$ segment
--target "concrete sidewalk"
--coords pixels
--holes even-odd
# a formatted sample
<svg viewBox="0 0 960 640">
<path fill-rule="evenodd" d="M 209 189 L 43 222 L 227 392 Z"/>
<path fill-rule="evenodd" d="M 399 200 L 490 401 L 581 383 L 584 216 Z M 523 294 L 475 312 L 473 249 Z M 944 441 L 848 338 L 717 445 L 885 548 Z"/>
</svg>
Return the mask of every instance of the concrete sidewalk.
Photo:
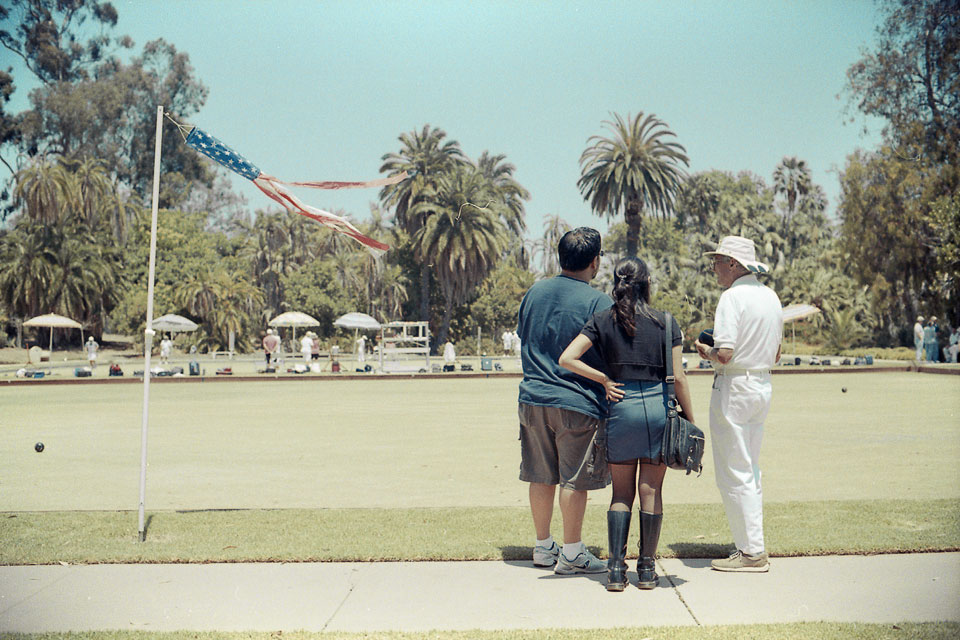
<svg viewBox="0 0 960 640">
<path fill-rule="evenodd" d="M 605 575 L 562 577 L 522 562 L 476 562 L 150 565 L 0 566 L 0 632 L 52 632 L 92 630 L 351 631 L 401 631 L 538 628 L 604 628 L 622 626 L 664 626 L 813 621 L 878 622 L 960 620 L 960 552 L 904 555 L 774 558 L 768 574 L 734 574 L 711 571 L 708 560 L 660 560 L 661 588 L 642 592 L 634 586 L 619 594 L 604 591 Z"/>
</svg>

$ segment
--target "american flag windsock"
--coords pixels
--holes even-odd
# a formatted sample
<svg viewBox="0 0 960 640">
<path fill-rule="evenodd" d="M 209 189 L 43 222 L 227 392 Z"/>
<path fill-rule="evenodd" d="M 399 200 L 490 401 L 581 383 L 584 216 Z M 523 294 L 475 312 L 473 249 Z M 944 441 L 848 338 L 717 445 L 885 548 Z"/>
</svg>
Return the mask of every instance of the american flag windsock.
<svg viewBox="0 0 960 640">
<path fill-rule="evenodd" d="M 266 195 L 287 209 L 313 219 L 350 237 L 369 248 L 384 251 L 389 249 L 388 245 L 363 235 L 349 220 L 335 214 L 306 205 L 293 195 L 284 185 L 323 189 L 339 189 L 377 187 L 398 183 L 408 177 L 406 172 L 391 177 L 363 182 L 323 181 L 286 182 L 262 173 L 257 167 L 218 140 L 194 126 L 186 137 L 187 144 L 221 165 L 250 180 Z"/>
</svg>

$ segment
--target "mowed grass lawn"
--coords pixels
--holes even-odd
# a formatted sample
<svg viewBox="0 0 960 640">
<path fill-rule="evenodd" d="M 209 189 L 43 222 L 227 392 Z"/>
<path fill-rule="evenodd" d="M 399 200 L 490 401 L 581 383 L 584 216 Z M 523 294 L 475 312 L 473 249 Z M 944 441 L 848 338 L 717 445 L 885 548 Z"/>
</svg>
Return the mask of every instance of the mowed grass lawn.
<svg viewBox="0 0 960 640">
<path fill-rule="evenodd" d="M 176 383 L 152 384 L 148 446 L 147 507 L 153 509 L 298 508 L 526 506 L 526 485 L 518 481 L 519 451 L 515 377 L 454 379 L 399 379 Z M 765 498 L 768 502 L 865 499 L 960 498 L 960 376 L 903 373 L 776 375 L 774 397 L 764 436 L 762 464 Z M 142 385 L 43 385 L 0 388 L 0 511 L 137 509 L 139 485 Z M 708 433 L 705 474 L 698 478 L 671 471 L 665 483 L 666 503 L 718 503 Z M 711 377 L 690 376 L 697 421 L 707 430 Z M 607 491 L 592 492 L 592 502 L 607 502 Z M 36 454 L 33 444 L 42 441 L 46 449 Z"/>
<path fill-rule="evenodd" d="M 516 413 L 517 377 L 481 378 L 193 382 L 152 384 L 146 502 L 153 546 L 136 544 L 142 398 L 142 385 L 38 385 L 0 388 L 0 537 L 9 542 L 0 562 L 265 560 L 525 558 L 531 535 L 525 485 L 518 480 L 519 450 Z M 761 467 L 773 552 L 785 555 L 959 548 L 960 537 L 960 377 L 903 373 L 775 375 L 773 407 L 767 423 Z M 713 478 L 708 433 L 707 469 L 701 478 L 670 472 L 665 485 L 666 521 L 661 554 L 719 557 L 730 543 Z M 593 546 L 604 546 L 603 516 L 610 490 L 592 491 L 584 538 Z M 707 425 L 711 377 L 690 376 L 698 422 Z M 39 440 L 46 446 L 41 454 L 33 450 Z"/>
</svg>

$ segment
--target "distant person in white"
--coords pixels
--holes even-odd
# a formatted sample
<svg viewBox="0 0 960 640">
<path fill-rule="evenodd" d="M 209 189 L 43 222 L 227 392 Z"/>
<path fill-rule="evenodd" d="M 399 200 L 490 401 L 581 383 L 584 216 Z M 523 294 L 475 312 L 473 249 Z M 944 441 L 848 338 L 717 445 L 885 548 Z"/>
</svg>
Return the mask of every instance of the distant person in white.
<svg viewBox="0 0 960 640">
<path fill-rule="evenodd" d="M 356 341 L 357 359 L 357 363 L 364 363 L 365 361 L 366 338 L 364 335 L 360 335 Z"/>
<path fill-rule="evenodd" d="M 918 316 L 915 324 L 913 330 L 916 351 L 915 358 L 918 362 L 922 361 L 922 355 L 924 351 L 924 328 L 923 323 L 925 319 L 923 316 Z"/>
<path fill-rule="evenodd" d="M 160 344 L 160 354 L 161 364 L 167 364 L 172 350 L 172 342 L 169 336 L 165 336 Z"/>
<path fill-rule="evenodd" d="M 447 341 L 444 346 L 443 353 L 443 357 L 445 364 L 452 365 L 456 361 L 456 357 L 454 344 L 450 341 Z"/>
<path fill-rule="evenodd" d="M 304 363 L 309 366 L 312 356 L 313 341 L 308 332 L 301 339 L 301 353 Z"/>
<path fill-rule="evenodd" d="M 715 372 L 710 409 L 710 429 L 716 479 L 737 550 L 728 558 L 712 561 L 712 568 L 719 571 L 764 572 L 770 570 L 763 534 L 761 475 L 759 461 L 764 425 L 772 398 L 771 369 L 780 358 L 783 320 L 782 306 L 775 292 L 758 281 L 757 275 L 769 272 L 767 265 L 757 261 L 753 241 L 739 236 L 727 236 L 721 241 L 717 250 L 706 254 L 713 257 L 713 268 L 719 284 L 725 289 L 718 302 L 714 324 L 714 347 L 709 347 L 697 340 L 695 345 L 701 358 L 715 362 Z"/>
<path fill-rule="evenodd" d="M 516 357 L 520 357 L 521 353 L 521 340 L 517 332 L 513 330 L 511 337 L 511 342 L 514 353 Z"/>
<path fill-rule="evenodd" d="M 84 346 L 87 353 L 87 359 L 91 368 L 95 367 L 99 345 L 92 336 L 89 336 Z"/>
<path fill-rule="evenodd" d="M 505 330 L 501 336 L 503 348 L 504 355 L 509 355 L 512 349 L 513 341 L 513 333 L 509 330 Z"/>
</svg>

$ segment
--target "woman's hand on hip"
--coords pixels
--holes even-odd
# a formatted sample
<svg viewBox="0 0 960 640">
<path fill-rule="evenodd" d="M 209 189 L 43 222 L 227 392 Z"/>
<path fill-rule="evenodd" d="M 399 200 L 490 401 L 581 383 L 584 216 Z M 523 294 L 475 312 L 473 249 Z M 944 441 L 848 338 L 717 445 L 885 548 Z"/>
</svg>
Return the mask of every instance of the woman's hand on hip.
<svg viewBox="0 0 960 640">
<path fill-rule="evenodd" d="M 611 402 L 617 402 L 623 398 L 625 394 L 619 387 L 623 387 L 622 383 L 617 382 L 611 378 L 607 377 L 603 383 L 606 393 L 607 400 Z"/>
</svg>

